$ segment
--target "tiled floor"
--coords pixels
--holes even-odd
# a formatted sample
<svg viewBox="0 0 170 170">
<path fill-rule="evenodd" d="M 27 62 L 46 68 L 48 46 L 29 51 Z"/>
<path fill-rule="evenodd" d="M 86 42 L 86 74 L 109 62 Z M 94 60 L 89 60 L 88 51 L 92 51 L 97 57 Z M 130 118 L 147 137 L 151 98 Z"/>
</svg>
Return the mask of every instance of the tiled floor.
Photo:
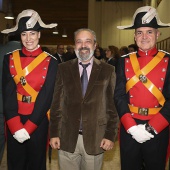
<svg viewBox="0 0 170 170">
<path fill-rule="evenodd" d="M 114 149 L 113 149 L 110 151 L 105 152 L 103 166 L 102 170 L 120 170 L 120 166 L 119 151 L 118 142 L 116 141 Z M 47 170 L 58 170 L 57 161 L 57 155 L 55 150 L 53 150 L 53 154 L 51 155 L 53 155 L 51 164 L 49 164 L 48 160 L 47 162 Z"/>
<path fill-rule="evenodd" d="M 119 151 L 118 141 L 115 142 L 115 148 L 110 151 L 105 152 L 103 166 L 102 170 L 120 170 L 120 166 Z M 50 164 L 48 158 L 47 160 L 47 170 L 59 170 L 58 165 L 57 152 L 56 150 L 52 150 L 52 159 Z M 6 157 L 6 149 L 4 153 L 4 154 L 0 168 L 0 170 L 7 170 Z"/>
<path fill-rule="evenodd" d="M 115 147 L 110 151 L 105 152 L 103 164 L 103 166 L 102 170 L 120 170 L 120 163 L 119 146 L 118 141 L 115 142 Z M 58 151 L 54 150 L 52 152 L 52 160 L 50 164 L 48 158 L 47 160 L 47 170 L 59 170 L 58 165 L 57 152 Z M 0 166 L 0 170 L 7 170 L 6 161 L 6 152 L 5 150 L 4 156 L 2 162 Z M 167 166 L 166 170 L 169 170 L 169 166 Z"/>
</svg>

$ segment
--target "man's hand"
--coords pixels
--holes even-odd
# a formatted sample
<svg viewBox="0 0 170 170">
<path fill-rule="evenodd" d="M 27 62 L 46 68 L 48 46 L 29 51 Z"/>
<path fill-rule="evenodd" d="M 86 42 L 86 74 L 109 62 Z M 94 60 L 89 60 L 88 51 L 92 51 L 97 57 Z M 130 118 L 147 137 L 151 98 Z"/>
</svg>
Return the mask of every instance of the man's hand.
<svg viewBox="0 0 170 170">
<path fill-rule="evenodd" d="M 115 143 L 109 140 L 104 138 L 105 139 L 102 139 L 100 147 L 104 149 L 105 150 L 111 150 L 113 148 L 114 144 Z"/>
<path fill-rule="evenodd" d="M 128 132 L 132 135 L 132 139 L 133 137 L 137 142 L 141 143 L 146 142 L 146 141 L 152 139 L 150 138 L 154 138 L 154 135 L 153 135 L 145 130 L 145 125 L 139 125 L 137 126 L 132 126 L 132 127 L 128 129 Z"/>
<path fill-rule="evenodd" d="M 51 138 L 50 140 L 50 144 L 53 149 L 60 149 L 60 138 L 58 137 L 54 137 L 56 138 Z"/>
<path fill-rule="evenodd" d="M 25 129 L 26 128 L 23 128 L 19 130 L 14 133 L 13 137 L 20 143 L 22 143 L 27 140 L 31 138 L 30 137 L 28 133 Z"/>
</svg>

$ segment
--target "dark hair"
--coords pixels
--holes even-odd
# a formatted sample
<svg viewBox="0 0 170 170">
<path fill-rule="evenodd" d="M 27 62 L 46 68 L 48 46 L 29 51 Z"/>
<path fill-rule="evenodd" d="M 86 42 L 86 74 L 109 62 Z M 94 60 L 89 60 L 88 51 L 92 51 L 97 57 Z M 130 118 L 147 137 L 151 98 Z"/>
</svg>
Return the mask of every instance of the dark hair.
<svg viewBox="0 0 170 170">
<path fill-rule="evenodd" d="M 138 46 L 135 44 L 131 44 L 127 47 L 129 48 L 133 48 L 135 52 L 136 51 L 138 50 Z"/>
<path fill-rule="evenodd" d="M 94 56 L 98 59 L 102 59 L 105 58 L 105 53 L 102 47 L 96 47 L 95 51 L 94 52 Z M 95 52 L 97 49 L 100 51 L 100 56 L 96 56 L 96 53 Z"/>
<path fill-rule="evenodd" d="M 124 55 L 129 53 L 128 47 L 126 46 L 122 46 L 119 51 L 120 51 L 120 55 Z"/>
<path fill-rule="evenodd" d="M 108 49 L 111 51 L 111 55 L 112 54 L 114 58 L 119 58 L 120 57 L 119 52 L 119 51 L 118 47 L 114 46 L 115 45 L 111 45 L 107 47 L 109 48 Z"/>
</svg>

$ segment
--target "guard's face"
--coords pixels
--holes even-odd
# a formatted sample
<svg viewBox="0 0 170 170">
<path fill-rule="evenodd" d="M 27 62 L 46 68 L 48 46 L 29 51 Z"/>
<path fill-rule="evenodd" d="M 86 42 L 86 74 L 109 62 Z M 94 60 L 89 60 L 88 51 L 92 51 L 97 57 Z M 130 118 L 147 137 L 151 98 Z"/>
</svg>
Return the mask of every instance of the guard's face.
<svg viewBox="0 0 170 170">
<path fill-rule="evenodd" d="M 159 31 L 157 29 L 149 27 L 139 27 L 141 28 L 137 28 L 135 31 L 135 39 L 137 46 L 138 44 L 139 49 L 146 52 L 147 51 L 155 47 L 157 39 L 159 36 Z"/>
<path fill-rule="evenodd" d="M 38 48 L 39 41 L 40 37 L 40 32 L 31 30 L 32 31 L 23 31 L 21 34 L 21 39 L 22 43 L 28 51 L 33 51 Z"/>
<path fill-rule="evenodd" d="M 94 51 L 96 47 L 96 43 L 94 42 L 94 38 L 92 34 L 88 31 L 83 31 L 79 32 L 75 38 L 75 52 L 78 58 L 83 62 L 88 62 L 92 57 L 94 53 Z"/>
</svg>

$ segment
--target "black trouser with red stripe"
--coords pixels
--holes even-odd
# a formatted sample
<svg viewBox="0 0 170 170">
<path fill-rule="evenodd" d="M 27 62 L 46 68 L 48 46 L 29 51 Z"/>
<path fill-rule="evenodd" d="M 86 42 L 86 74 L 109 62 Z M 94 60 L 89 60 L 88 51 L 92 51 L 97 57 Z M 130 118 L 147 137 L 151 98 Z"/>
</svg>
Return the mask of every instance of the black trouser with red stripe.
<svg viewBox="0 0 170 170">
<path fill-rule="evenodd" d="M 20 143 L 16 140 L 13 138 L 12 134 L 11 134 L 8 129 L 7 136 L 7 158 L 8 170 L 46 170 L 46 153 L 48 133 L 48 119 L 45 117 L 44 119 L 38 127 L 33 133 L 30 137 L 31 138 L 23 143 Z"/>
<path fill-rule="evenodd" d="M 121 164 L 121 170 L 140 170 L 142 166 L 143 162 L 145 165 L 145 170 L 165 170 L 167 151 L 167 150 L 169 142 L 169 127 L 168 127 L 158 134 L 152 139 L 143 143 L 139 143 L 134 139 L 133 139 L 131 135 L 126 132 L 123 126 L 124 125 L 121 125 L 120 130 L 120 144 Z M 140 120 L 136 120 L 138 124 L 144 124 L 145 122 Z"/>
</svg>

